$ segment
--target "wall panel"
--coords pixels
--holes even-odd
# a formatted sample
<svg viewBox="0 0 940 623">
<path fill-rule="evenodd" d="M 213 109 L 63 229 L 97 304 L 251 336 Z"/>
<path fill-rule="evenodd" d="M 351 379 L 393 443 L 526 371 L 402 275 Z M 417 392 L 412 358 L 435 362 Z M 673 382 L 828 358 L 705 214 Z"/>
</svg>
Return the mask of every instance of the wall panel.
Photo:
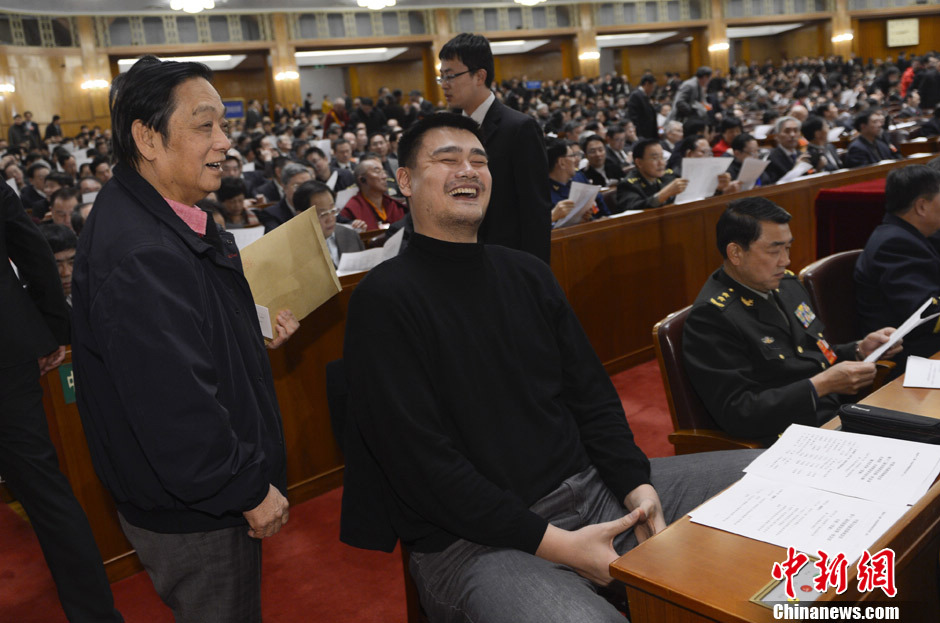
<svg viewBox="0 0 940 623">
<path fill-rule="evenodd" d="M 422 59 L 408 61 L 388 61 L 383 63 L 367 64 L 359 64 L 354 66 L 358 79 L 358 87 L 351 78 L 350 81 L 351 97 L 365 96 L 375 98 L 380 87 L 387 87 L 393 90 L 397 88 L 402 90 L 405 95 L 414 89 L 424 91 L 424 69 Z"/>
<path fill-rule="evenodd" d="M 5 138 L 14 110 L 19 113 L 29 109 L 42 132 L 55 113 L 61 115 L 63 129 L 66 135 L 76 134 L 82 124 L 93 126 L 110 127 L 105 95 L 101 92 L 95 93 L 81 90 L 80 86 L 84 79 L 84 74 L 81 53 L 78 48 L 63 48 L 53 49 L 0 46 L 0 74 L 13 76 L 16 93 L 5 95 L 0 105 L 0 130 Z M 104 107 L 98 100 L 104 98 Z"/>
<path fill-rule="evenodd" d="M 494 58 L 495 77 L 497 81 L 508 80 L 514 78 L 520 79 L 524 76 L 531 80 L 557 80 L 563 77 L 564 71 L 561 51 L 550 52 L 500 55 Z"/>
<path fill-rule="evenodd" d="M 919 44 L 915 46 L 887 48 L 887 27 L 885 18 L 871 19 L 852 19 L 852 26 L 855 36 L 853 43 L 853 51 L 865 61 L 869 58 L 882 59 L 889 55 L 895 59 L 900 51 L 909 54 L 922 54 L 937 49 L 940 38 L 940 14 L 937 15 L 923 15 L 917 16 L 919 20 Z"/>
<path fill-rule="evenodd" d="M 661 44 L 645 46 L 633 46 L 621 49 L 621 66 L 622 72 L 627 74 L 634 85 L 638 83 L 638 79 L 649 69 L 662 83 L 665 72 L 677 72 L 687 78 L 690 74 L 690 47 L 688 43 L 680 42 L 679 43 Z"/>
<path fill-rule="evenodd" d="M 268 71 L 264 69 L 248 70 L 241 70 L 218 71 L 214 72 L 213 84 L 223 99 L 244 98 L 246 105 L 250 99 L 257 99 L 261 101 L 269 100 L 273 103 L 273 95 L 269 91 Z"/>
</svg>

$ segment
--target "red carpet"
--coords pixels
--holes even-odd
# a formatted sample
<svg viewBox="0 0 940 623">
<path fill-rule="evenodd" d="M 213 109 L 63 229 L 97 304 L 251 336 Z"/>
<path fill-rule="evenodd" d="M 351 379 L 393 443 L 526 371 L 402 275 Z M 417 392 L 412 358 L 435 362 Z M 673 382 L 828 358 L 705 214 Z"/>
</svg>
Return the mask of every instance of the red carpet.
<svg viewBox="0 0 940 623">
<path fill-rule="evenodd" d="M 400 555 L 360 550 L 342 545 L 338 539 L 341 490 L 336 490 L 291 508 L 291 521 L 278 536 L 265 541 L 263 571 L 263 608 L 265 622 L 306 621 L 372 623 L 405 623 L 405 604 Z M 52 581 L 31 528 L 5 505 L 0 504 L 0 621 L 20 623 L 66 623 Z M 657 364 L 654 360 L 613 377 L 638 444 L 650 456 L 665 456 L 674 454 L 665 437 L 672 429 L 665 396 Z M 149 579 L 144 572 L 111 585 L 117 605 L 129 623 L 173 623 L 172 615 L 156 595 Z"/>
</svg>

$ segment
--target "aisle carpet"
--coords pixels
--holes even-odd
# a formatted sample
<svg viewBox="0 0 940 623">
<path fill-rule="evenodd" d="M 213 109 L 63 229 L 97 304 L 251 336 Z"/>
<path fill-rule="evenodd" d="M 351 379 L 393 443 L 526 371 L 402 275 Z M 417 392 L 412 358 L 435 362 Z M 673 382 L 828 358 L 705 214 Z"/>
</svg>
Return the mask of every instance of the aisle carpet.
<svg viewBox="0 0 940 623">
<path fill-rule="evenodd" d="M 265 622 L 384 623 L 405 623 L 405 614 L 401 559 L 397 551 L 393 554 L 360 550 L 344 545 L 338 541 L 341 488 L 291 508 L 291 521 L 277 537 L 265 541 L 263 559 L 263 609 Z M 0 504 L 0 621 L 14 623 L 66 623 L 52 581 L 31 528 L 5 505 Z M 665 396 L 657 365 L 654 360 L 612 377 L 639 445 L 650 456 L 664 456 L 674 454 L 665 437 L 672 429 Z M 111 585 L 117 606 L 129 623 L 172 623 L 173 617 L 156 595 L 149 579 L 144 572 Z"/>
</svg>

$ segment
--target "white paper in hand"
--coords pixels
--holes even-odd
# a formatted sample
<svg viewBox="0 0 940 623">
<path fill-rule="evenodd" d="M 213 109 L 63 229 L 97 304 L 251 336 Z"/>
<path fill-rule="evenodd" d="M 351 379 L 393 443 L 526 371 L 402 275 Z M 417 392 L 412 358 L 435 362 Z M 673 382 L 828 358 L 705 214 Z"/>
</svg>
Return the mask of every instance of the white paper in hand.
<svg viewBox="0 0 940 623">
<path fill-rule="evenodd" d="M 893 346 L 906 335 L 922 324 L 940 316 L 940 313 L 935 313 L 922 319 L 921 315 L 927 307 L 936 302 L 936 298 L 932 297 L 928 299 L 889 337 L 888 341 L 883 344 L 863 360 L 868 363 L 876 362 L 881 356 L 885 352 Z"/>
<path fill-rule="evenodd" d="M 688 184 L 685 190 L 676 196 L 675 203 L 676 205 L 710 197 L 715 194 L 718 184 L 718 175 L 727 171 L 733 161 L 733 158 L 719 157 L 707 157 L 703 158 L 683 158 L 681 166 L 682 178 L 687 179 Z"/>
<path fill-rule="evenodd" d="M 751 157 L 747 157 L 743 162 L 737 179 L 741 184 L 741 190 L 744 191 L 752 189 L 769 164 L 769 161 Z"/>
<path fill-rule="evenodd" d="M 782 178 L 778 180 L 777 184 L 786 183 L 797 179 L 812 168 L 812 164 L 803 160 L 798 160 L 791 170 L 785 174 Z"/>
<path fill-rule="evenodd" d="M 556 228 L 563 227 L 572 224 L 579 223 L 585 211 L 588 209 L 600 190 L 600 186 L 592 185 L 579 182 L 572 182 L 568 199 L 574 202 L 574 206 L 571 211 L 556 223 Z"/>
<path fill-rule="evenodd" d="M 255 304 L 257 314 L 263 336 L 268 339 L 274 339 L 272 325 L 268 308 L 257 304 Z"/>
</svg>

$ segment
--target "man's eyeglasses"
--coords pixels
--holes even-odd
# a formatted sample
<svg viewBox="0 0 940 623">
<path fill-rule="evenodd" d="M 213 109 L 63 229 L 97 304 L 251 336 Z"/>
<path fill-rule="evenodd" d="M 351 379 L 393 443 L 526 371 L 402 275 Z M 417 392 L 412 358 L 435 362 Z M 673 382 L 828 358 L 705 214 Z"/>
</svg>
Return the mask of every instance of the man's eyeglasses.
<svg viewBox="0 0 940 623">
<path fill-rule="evenodd" d="M 437 83 L 440 85 L 451 82 L 458 77 L 471 72 L 474 70 L 469 69 L 462 72 L 454 74 L 442 75 L 436 79 Z"/>
<path fill-rule="evenodd" d="M 333 209 L 320 212 L 319 210 L 317 213 L 318 218 L 322 219 L 327 218 L 332 216 L 335 217 L 340 211 L 340 209 L 334 207 Z"/>
</svg>

